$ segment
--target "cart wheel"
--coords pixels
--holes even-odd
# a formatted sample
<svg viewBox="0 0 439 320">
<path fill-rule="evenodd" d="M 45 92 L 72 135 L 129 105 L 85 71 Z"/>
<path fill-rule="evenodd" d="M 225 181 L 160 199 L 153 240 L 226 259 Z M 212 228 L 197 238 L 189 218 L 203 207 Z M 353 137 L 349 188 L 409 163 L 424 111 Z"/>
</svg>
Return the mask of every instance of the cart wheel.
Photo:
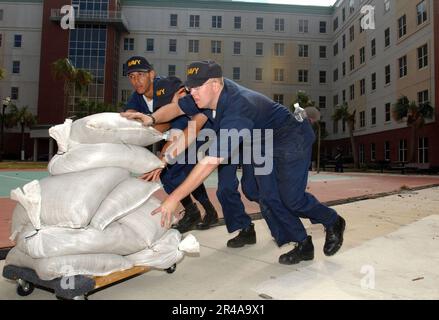
<svg viewBox="0 0 439 320">
<path fill-rule="evenodd" d="M 78 300 L 76 301 L 81 300 L 88 300 L 88 296 L 87 295 L 83 295 L 81 296 L 77 296 L 72 299 L 74 300 Z"/>
<path fill-rule="evenodd" d="M 21 279 L 20 278 L 17 282 L 17 294 L 20 296 L 27 296 L 31 294 L 32 293 L 34 289 L 34 285 L 33 284 Z"/>
<path fill-rule="evenodd" d="M 174 265 L 165 270 L 168 274 L 171 274 L 175 272 L 176 268 L 176 264 L 174 264 Z"/>
</svg>

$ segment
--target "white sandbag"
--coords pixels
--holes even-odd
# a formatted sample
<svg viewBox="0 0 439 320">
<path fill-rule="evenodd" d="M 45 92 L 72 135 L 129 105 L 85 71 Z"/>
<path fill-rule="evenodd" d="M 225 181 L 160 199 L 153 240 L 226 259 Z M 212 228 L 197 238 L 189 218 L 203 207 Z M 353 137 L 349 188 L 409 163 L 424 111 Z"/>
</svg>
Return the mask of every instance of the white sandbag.
<svg viewBox="0 0 439 320">
<path fill-rule="evenodd" d="M 19 188 L 12 190 L 10 195 L 11 199 L 16 201 L 20 203 L 25 209 L 30 220 L 35 228 L 36 229 L 41 229 L 41 221 L 40 217 L 41 209 L 41 188 L 38 180 L 34 180 L 23 186 L 23 191 Z"/>
<path fill-rule="evenodd" d="M 69 147 L 70 134 L 73 120 L 69 119 L 66 119 L 64 123 L 59 125 L 56 125 L 50 128 L 49 129 L 49 134 L 52 138 L 56 140 L 58 147 L 58 153 L 63 153 L 68 151 Z"/>
<path fill-rule="evenodd" d="M 46 258 L 58 256 L 85 254 L 107 254 L 128 255 L 143 250 L 146 246 L 144 240 L 136 235 L 129 227 L 115 221 L 103 231 L 97 230 L 93 228 L 74 229 L 55 227 L 44 227 L 37 232 L 31 226 L 27 226 L 18 234 L 16 246 L 19 250 L 33 258 Z"/>
<path fill-rule="evenodd" d="M 121 182 L 130 176 L 128 170 L 120 168 L 110 167 L 108 168 L 101 168 L 79 172 L 75 172 L 57 176 L 50 176 L 40 180 L 41 192 L 41 220 L 44 225 L 61 227 L 80 228 L 87 226 L 101 203 L 114 188 Z"/>
<path fill-rule="evenodd" d="M 161 203 L 158 199 L 152 196 L 147 202 L 133 212 L 122 218 L 118 222 L 124 225 L 129 227 L 138 238 L 144 240 L 144 248 L 152 246 L 158 240 L 166 233 L 167 229 L 161 226 L 161 215 L 159 214 L 152 215 L 151 212 L 155 209 L 159 207 Z"/>
<path fill-rule="evenodd" d="M 122 256 L 111 254 L 98 254 L 76 255 L 72 255 L 40 259 L 33 259 L 16 248 L 13 248 L 8 254 L 6 258 L 5 265 L 11 265 L 33 269 L 37 274 L 41 280 L 50 280 L 65 276 L 83 275 L 92 276 L 105 276 L 111 273 L 128 269 L 134 265 Z"/>
<path fill-rule="evenodd" d="M 134 254 L 125 257 L 136 266 L 147 266 L 162 269 L 166 269 L 178 262 L 183 258 L 184 254 L 183 248 L 189 252 L 193 253 L 195 252 L 199 252 L 199 242 L 190 234 L 187 241 L 183 243 L 181 240 L 181 234 L 176 230 L 170 228 L 164 236 L 151 247 Z"/>
<path fill-rule="evenodd" d="M 27 213 L 24 207 L 19 203 L 18 203 L 15 208 L 13 212 L 12 217 L 10 235 L 9 239 L 14 242 L 15 241 L 17 236 L 22 230 L 26 225 L 31 224 L 31 222 Z"/>
<path fill-rule="evenodd" d="M 119 219 L 136 209 L 148 200 L 154 192 L 161 188 L 159 183 L 145 181 L 137 178 L 130 178 L 117 185 L 112 191 L 103 201 L 99 207 L 90 223 L 91 226 L 99 230 L 104 230 L 110 223 Z"/>
<path fill-rule="evenodd" d="M 147 149 L 139 146 L 118 144 L 101 143 L 103 144 L 80 144 L 73 147 L 67 152 L 63 154 L 57 154 L 51 160 L 48 165 L 48 171 L 53 175 L 58 175 L 73 172 L 77 172 L 95 168 L 112 167 L 119 167 L 124 168 L 136 174 L 146 173 L 163 166 L 161 161 Z"/>
<path fill-rule="evenodd" d="M 107 143 L 128 144 L 142 146 L 148 146 L 163 139 L 163 134 L 151 127 L 145 127 L 139 122 L 127 119 L 123 117 L 118 113 L 99 113 L 82 118 L 73 122 L 70 134 L 70 139 L 77 142 L 85 144 Z"/>
</svg>

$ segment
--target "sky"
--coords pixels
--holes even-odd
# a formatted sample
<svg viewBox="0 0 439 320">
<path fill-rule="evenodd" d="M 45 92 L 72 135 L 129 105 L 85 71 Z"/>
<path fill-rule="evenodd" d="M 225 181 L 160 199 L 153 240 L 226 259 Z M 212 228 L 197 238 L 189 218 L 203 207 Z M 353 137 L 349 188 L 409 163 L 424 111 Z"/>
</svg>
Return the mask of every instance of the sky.
<svg viewBox="0 0 439 320">
<path fill-rule="evenodd" d="M 332 6 L 337 1 L 335 0 L 236 0 L 239 1 L 256 2 L 267 3 L 288 4 L 309 5 L 328 6 Z"/>
</svg>

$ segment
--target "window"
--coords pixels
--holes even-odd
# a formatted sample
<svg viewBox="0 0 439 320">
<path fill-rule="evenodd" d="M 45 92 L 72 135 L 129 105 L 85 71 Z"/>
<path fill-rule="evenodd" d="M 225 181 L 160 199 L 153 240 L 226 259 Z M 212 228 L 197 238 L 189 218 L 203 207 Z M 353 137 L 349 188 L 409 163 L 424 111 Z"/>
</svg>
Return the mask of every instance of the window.
<svg viewBox="0 0 439 320">
<path fill-rule="evenodd" d="M 12 68 L 12 73 L 15 74 L 19 74 L 20 72 L 20 61 L 13 61 Z"/>
<path fill-rule="evenodd" d="M 122 66 L 122 76 L 125 76 L 123 77 L 127 76 L 127 67 L 126 63 L 123 63 Z"/>
<path fill-rule="evenodd" d="M 333 96 L 333 105 L 334 107 L 338 105 L 339 105 L 339 98 L 338 94 L 337 94 Z"/>
<path fill-rule="evenodd" d="M 298 70 L 298 81 L 302 83 L 307 83 L 308 81 L 308 70 Z"/>
<path fill-rule="evenodd" d="M 308 45 L 299 45 L 299 57 L 308 57 Z"/>
<path fill-rule="evenodd" d="M 222 16 L 212 16 L 212 28 L 222 28 Z"/>
<path fill-rule="evenodd" d="M 200 26 L 200 16 L 198 15 L 190 15 L 189 23 L 189 27 L 192 28 L 199 28 Z"/>
<path fill-rule="evenodd" d="M 346 18 L 346 9 L 344 8 L 342 8 L 342 21 L 345 22 Z"/>
<path fill-rule="evenodd" d="M 346 74 L 346 62 L 343 62 L 342 65 L 342 72 L 343 78 Z"/>
<path fill-rule="evenodd" d="M 372 125 L 376 125 L 376 108 L 372 108 L 371 111 L 371 123 Z"/>
<path fill-rule="evenodd" d="M 359 22 L 359 29 L 360 35 L 364 30 L 362 26 L 362 21 L 364 17 L 364 15 L 360 17 Z"/>
<path fill-rule="evenodd" d="M 342 100 L 344 104 L 346 101 L 346 90 L 343 90 L 342 93 Z"/>
<path fill-rule="evenodd" d="M 355 86 L 353 83 L 350 87 L 350 100 L 354 100 L 355 98 Z"/>
<path fill-rule="evenodd" d="M 376 54 L 376 40 L 374 39 L 372 39 L 371 44 L 371 55 L 373 58 Z"/>
<path fill-rule="evenodd" d="M 284 31 L 284 19 L 282 18 L 276 18 L 275 21 L 275 31 L 282 32 Z"/>
<path fill-rule="evenodd" d="M 366 163 L 365 162 L 365 151 L 364 144 L 360 144 L 359 147 L 359 162 L 362 164 Z"/>
<path fill-rule="evenodd" d="M 177 50 L 177 40 L 175 39 L 170 39 L 169 42 L 169 52 L 176 52 Z"/>
<path fill-rule="evenodd" d="M 274 81 L 284 81 L 284 69 L 276 69 L 278 68 L 274 69 Z"/>
<path fill-rule="evenodd" d="M 407 56 L 402 56 L 404 57 L 399 58 L 399 77 L 401 78 L 405 76 L 407 76 Z"/>
<path fill-rule="evenodd" d="M 406 26 L 406 15 L 404 15 L 398 19 L 398 32 L 399 38 L 403 37 L 407 33 Z"/>
<path fill-rule="evenodd" d="M 154 50 L 154 39 L 150 38 L 146 39 L 146 51 L 149 52 L 153 52 Z"/>
<path fill-rule="evenodd" d="M 360 82 L 360 96 L 365 95 L 366 86 L 365 83 L 365 79 L 361 79 Z"/>
<path fill-rule="evenodd" d="M 326 82 L 326 71 L 320 71 L 319 74 L 319 80 L 320 84 L 325 84 Z"/>
<path fill-rule="evenodd" d="M 221 41 L 217 41 L 213 40 L 211 42 L 211 53 L 218 54 L 222 53 L 221 52 Z"/>
<path fill-rule="evenodd" d="M 263 43 L 259 42 L 257 42 L 256 45 L 256 55 L 261 56 L 263 55 Z"/>
<path fill-rule="evenodd" d="M 428 66 L 428 49 L 427 44 L 420 47 L 417 49 L 418 67 L 420 69 L 421 69 L 427 66 Z"/>
<path fill-rule="evenodd" d="M 327 25 L 326 21 L 320 21 L 320 33 L 326 33 L 327 31 Z"/>
<path fill-rule="evenodd" d="M 233 80 L 240 80 L 240 67 L 233 67 Z"/>
<path fill-rule="evenodd" d="M 168 76 L 175 76 L 176 74 L 176 65 L 168 65 Z"/>
<path fill-rule="evenodd" d="M 342 37 L 342 48 L 345 49 L 346 47 L 346 34 L 343 34 Z"/>
<path fill-rule="evenodd" d="M 425 1 L 421 1 L 417 6 L 417 24 L 419 25 L 427 21 L 427 14 Z"/>
<path fill-rule="evenodd" d="M 178 15 L 176 14 L 170 14 L 170 27 L 177 27 L 178 21 Z"/>
<path fill-rule="evenodd" d="M 345 132 L 346 130 L 346 120 L 343 119 L 342 122 L 342 131 Z"/>
<path fill-rule="evenodd" d="M 386 103 L 385 106 L 385 122 L 390 122 L 391 120 L 391 105 L 390 103 Z"/>
<path fill-rule="evenodd" d="M 241 17 L 239 16 L 235 16 L 234 19 L 234 29 L 241 29 Z"/>
<path fill-rule="evenodd" d="M 277 56 L 284 56 L 284 49 L 285 47 L 283 43 L 275 43 L 274 46 L 274 55 Z"/>
<path fill-rule="evenodd" d="M 376 147 L 375 143 L 371 143 L 371 161 L 375 161 L 376 159 Z"/>
<path fill-rule="evenodd" d="M 20 48 L 22 45 L 22 35 L 18 34 L 14 35 L 14 47 L 16 48 Z"/>
<path fill-rule="evenodd" d="M 199 40 L 189 40 L 188 45 L 188 49 L 189 53 L 198 53 L 199 51 Z"/>
<path fill-rule="evenodd" d="M 355 38 L 355 27 L 356 26 L 352 25 L 349 30 L 350 38 L 350 42 L 353 42 Z"/>
<path fill-rule="evenodd" d="M 18 100 L 19 98 L 19 88 L 17 87 L 11 87 L 11 99 L 14 100 Z"/>
<path fill-rule="evenodd" d="M 336 17 L 333 21 L 333 31 L 337 30 L 339 24 L 338 19 L 338 17 Z"/>
<path fill-rule="evenodd" d="M 333 120 L 333 134 L 338 134 L 338 122 L 340 121 L 336 120 Z"/>
<path fill-rule="evenodd" d="M 384 146 L 384 160 L 389 161 L 390 161 L 390 143 L 389 141 L 385 141 Z"/>
<path fill-rule="evenodd" d="M 418 93 L 418 105 L 421 106 L 424 104 L 429 103 L 429 94 L 428 90 L 423 91 L 419 92 Z"/>
<path fill-rule="evenodd" d="M 256 20 L 256 30 L 263 30 L 263 18 L 261 17 L 257 17 Z"/>
<path fill-rule="evenodd" d="M 0 48 L 2 45 L 2 34 L 0 34 Z M 1 20 L 0 19 L 0 21 L 1 21 Z"/>
<path fill-rule="evenodd" d="M 127 102 L 129 97 L 130 97 L 132 91 L 130 90 L 123 89 L 122 91 L 121 89 L 121 101 L 125 103 Z"/>
<path fill-rule="evenodd" d="M 388 47 L 390 44 L 390 28 L 386 28 L 388 29 L 385 29 L 385 47 Z"/>
<path fill-rule="evenodd" d="M 308 20 L 299 20 L 299 32 L 302 33 L 308 33 Z"/>
<path fill-rule="evenodd" d="M 234 42 L 233 50 L 233 54 L 238 55 L 242 54 L 241 53 L 241 42 L 237 41 Z"/>
<path fill-rule="evenodd" d="M 255 80 L 258 81 L 262 81 L 263 69 L 261 68 L 256 68 L 255 71 Z"/>
<path fill-rule="evenodd" d="M 319 96 L 319 108 L 322 109 L 326 108 L 326 96 Z"/>
<path fill-rule="evenodd" d="M 360 118 L 360 127 L 365 127 L 365 121 L 366 123 L 365 115 L 365 111 L 361 111 L 359 114 Z"/>
<path fill-rule="evenodd" d="M 334 70 L 333 73 L 333 81 L 336 82 L 338 81 L 338 68 Z"/>
<path fill-rule="evenodd" d="M 385 68 L 385 84 L 389 84 L 391 81 L 391 72 L 390 65 L 387 65 Z"/>
<path fill-rule="evenodd" d="M 124 38 L 124 50 L 127 51 L 133 51 L 134 49 L 134 38 Z"/>
<path fill-rule="evenodd" d="M 353 71 L 355 68 L 355 57 L 356 56 L 352 55 L 350 57 L 350 71 Z"/>
<path fill-rule="evenodd" d="M 386 13 L 390 11 L 390 0 L 384 0 L 384 7 L 385 13 Z"/>
<path fill-rule="evenodd" d="M 3 9 L 0 9 L 0 21 L 4 20 L 3 19 L 3 13 L 4 13 Z"/>
<path fill-rule="evenodd" d="M 349 12 L 351 15 L 354 11 L 355 10 L 354 5 L 354 0 L 350 0 L 349 3 Z"/>
<path fill-rule="evenodd" d="M 372 73 L 371 78 L 371 89 L 372 91 L 376 90 L 376 73 Z"/>
<path fill-rule="evenodd" d="M 337 56 L 338 52 L 338 42 L 334 44 L 333 49 L 333 53 L 334 57 Z"/>
<path fill-rule="evenodd" d="M 429 162 L 428 147 L 428 138 L 424 137 L 420 137 L 422 138 L 419 138 L 418 147 L 418 157 L 419 163 L 427 163 Z"/>
<path fill-rule="evenodd" d="M 319 54 L 320 58 L 327 58 L 327 47 L 325 46 L 319 46 Z"/>
<path fill-rule="evenodd" d="M 402 162 L 406 162 L 407 158 L 407 140 L 404 139 L 399 141 L 398 156 L 398 161 Z"/>
<path fill-rule="evenodd" d="M 361 47 L 363 48 L 360 48 L 360 64 L 363 64 L 365 61 L 365 47 Z"/>
<path fill-rule="evenodd" d="M 284 101 L 284 95 L 282 94 L 274 94 L 273 97 L 273 101 L 277 102 L 278 103 L 283 105 Z"/>
</svg>

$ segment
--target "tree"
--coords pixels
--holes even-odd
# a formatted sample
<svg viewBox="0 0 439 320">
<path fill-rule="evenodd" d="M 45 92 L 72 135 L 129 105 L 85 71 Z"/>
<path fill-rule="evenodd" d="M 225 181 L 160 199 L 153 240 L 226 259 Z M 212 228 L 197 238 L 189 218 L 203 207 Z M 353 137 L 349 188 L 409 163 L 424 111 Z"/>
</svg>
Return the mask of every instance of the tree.
<svg viewBox="0 0 439 320">
<path fill-rule="evenodd" d="M 409 162 L 416 162 L 416 141 L 418 130 L 424 126 L 426 119 L 430 119 L 433 117 L 434 109 L 429 102 L 417 105 L 415 101 L 409 102 L 409 99 L 403 95 L 396 102 L 393 107 L 392 114 L 394 119 L 399 122 L 405 121 L 407 125 L 411 130 L 409 146 L 409 150 L 408 159 Z"/>
<path fill-rule="evenodd" d="M 15 126 L 20 125 L 21 133 L 21 160 L 25 160 L 25 128 L 29 128 L 36 123 L 36 117 L 28 110 L 28 106 L 25 106 L 19 109 L 15 104 L 10 104 L 9 113 L 5 116 L 5 120 L 6 126 L 10 128 Z"/>
<path fill-rule="evenodd" d="M 349 110 L 348 104 L 345 102 L 341 105 L 337 105 L 331 118 L 335 121 L 344 121 L 347 123 L 348 127 L 351 144 L 353 156 L 354 163 L 354 167 L 358 169 L 359 167 L 358 156 L 356 151 L 356 147 L 353 133 L 355 129 L 355 117 L 356 113 L 355 109 L 352 113 Z"/>
<path fill-rule="evenodd" d="M 67 115 L 68 106 L 70 94 L 74 92 L 75 89 L 79 89 L 81 93 L 90 84 L 93 79 L 93 77 L 91 73 L 85 70 L 75 68 L 71 62 L 68 58 L 62 58 L 64 59 L 59 59 L 52 63 L 52 74 L 55 79 L 64 81 L 64 97 L 63 114 L 65 118 Z"/>
<path fill-rule="evenodd" d="M 92 114 L 106 112 L 119 112 L 122 108 L 122 104 L 117 105 L 115 106 L 113 105 L 100 102 L 84 100 L 82 100 L 78 103 L 78 107 L 75 110 L 74 114 L 77 118 L 81 118 Z"/>
</svg>

